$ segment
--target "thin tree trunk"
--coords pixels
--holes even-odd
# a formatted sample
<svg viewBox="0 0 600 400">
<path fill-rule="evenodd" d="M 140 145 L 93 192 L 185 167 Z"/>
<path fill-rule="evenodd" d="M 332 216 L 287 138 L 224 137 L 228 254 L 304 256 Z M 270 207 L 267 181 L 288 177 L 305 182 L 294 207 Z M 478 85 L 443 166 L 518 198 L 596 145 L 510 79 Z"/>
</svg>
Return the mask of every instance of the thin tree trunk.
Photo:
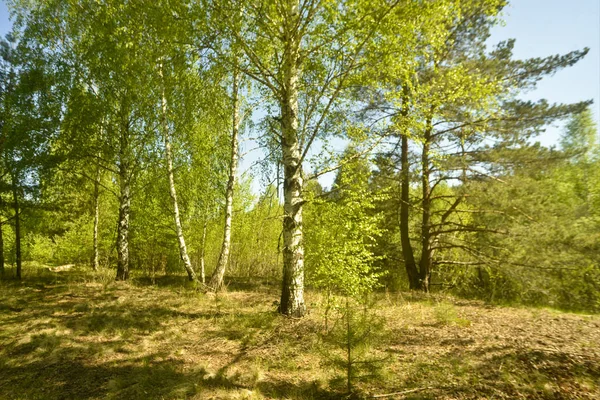
<svg viewBox="0 0 600 400">
<path fill-rule="evenodd" d="M 206 277 L 205 276 L 205 260 L 206 240 L 207 230 L 208 220 L 208 216 L 205 216 L 205 220 L 204 220 L 202 237 L 201 244 L 200 259 L 201 279 L 203 284 L 205 284 Z"/>
<path fill-rule="evenodd" d="M 163 86 L 163 89 L 161 102 L 162 110 L 162 122 L 165 147 L 165 153 L 167 168 L 170 194 L 173 204 L 174 216 L 177 236 L 178 240 L 180 256 L 190 281 L 195 281 L 197 278 L 196 274 L 193 268 L 188 254 L 183 232 L 178 205 L 177 197 L 174 179 L 171 144 L 169 138 L 169 131 L 167 117 L 167 103 Z"/>
<path fill-rule="evenodd" d="M 348 393 L 352 393 L 352 380 L 353 370 L 352 372 L 353 365 L 352 350 L 353 340 L 353 336 L 351 328 L 351 312 L 349 304 L 348 298 L 346 295 L 346 340 L 347 374 L 347 389 Z"/>
<path fill-rule="evenodd" d="M 231 152 L 229 178 L 226 193 L 226 199 L 225 220 L 223 241 L 220 254 L 217 265 L 210 279 L 209 286 L 214 290 L 220 290 L 223 284 L 224 275 L 229 258 L 231 243 L 231 234 L 234 190 L 236 178 L 238 159 L 239 114 L 239 90 L 238 86 L 239 74 L 236 70 L 233 77 L 232 99 L 233 111 L 232 133 L 231 140 Z"/>
<path fill-rule="evenodd" d="M 402 253 L 407 274 L 409 281 L 409 289 L 414 290 L 419 289 L 419 276 L 412 246 L 410 240 L 409 222 L 410 204 L 410 169 L 408 157 L 409 151 L 408 133 L 406 128 L 403 128 L 403 132 L 401 138 L 401 191 L 400 214 L 400 230 Z M 408 95 L 406 91 L 403 97 L 402 111 L 402 115 L 405 119 L 409 113 L 408 102 Z"/>
<path fill-rule="evenodd" d="M 94 271 L 98 271 L 99 267 L 99 253 L 98 238 L 99 216 L 99 196 L 100 174 L 100 168 L 101 167 L 97 166 L 96 171 L 96 175 L 94 185 L 94 216 L 93 239 L 93 258 L 92 267 Z"/>
<path fill-rule="evenodd" d="M 301 150 L 298 135 L 298 81 L 300 73 L 298 68 L 300 39 L 297 35 L 296 25 L 299 17 L 298 0 L 288 0 L 286 7 L 286 16 L 284 24 L 284 40 L 285 46 L 284 53 L 283 74 L 284 86 L 282 90 L 280 101 L 282 130 L 281 143 L 283 156 L 284 180 L 283 259 L 283 270 L 282 291 L 279 312 L 288 316 L 299 317 L 303 316 L 306 311 L 304 299 L 304 251 L 303 244 L 302 211 L 303 201 L 302 192 L 303 182 L 301 160 Z"/>
<path fill-rule="evenodd" d="M 119 173 L 120 199 L 119 197 L 119 215 L 117 239 L 117 273 L 116 280 L 127 280 L 129 277 L 129 245 L 128 241 L 131 198 L 131 175 L 129 155 L 129 126 L 127 121 L 121 129 L 119 156 L 119 163 L 118 167 Z"/>
<path fill-rule="evenodd" d="M 22 265 L 21 242 L 20 215 L 20 208 L 18 194 L 18 182 L 17 178 L 13 174 L 12 181 L 13 202 L 15 217 L 15 240 L 16 276 L 19 281 L 22 277 Z"/>
<path fill-rule="evenodd" d="M 118 255 L 117 266 L 117 280 L 127 280 L 129 277 L 129 245 L 128 241 L 130 210 L 130 183 L 126 173 L 120 173 L 120 196 L 119 219 L 117 242 L 117 251 Z"/>
<path fill-rule="evenodd" d="M 3 228 L 3 224 L 0 218 L 0 276 L 4 276 L 5 272 L 4 261 L 5 263 L 4 254 L 4 247 Z"/>
<path fill-rule="evenodd" d="M 432 257 L 431 234 L 431 197 L 430 176 L 431 172 L 430 168 L 429 157 L 431 138 L 431 118 L 427 122 L 427 127 L 425 131 L 422 153 L 422 207 L 422 233 L 421 237 L 422 245 L 422 251 L 420 263 L 420 284 L 423 291 L 428 293 L 431 273 Z"/>
</svg>

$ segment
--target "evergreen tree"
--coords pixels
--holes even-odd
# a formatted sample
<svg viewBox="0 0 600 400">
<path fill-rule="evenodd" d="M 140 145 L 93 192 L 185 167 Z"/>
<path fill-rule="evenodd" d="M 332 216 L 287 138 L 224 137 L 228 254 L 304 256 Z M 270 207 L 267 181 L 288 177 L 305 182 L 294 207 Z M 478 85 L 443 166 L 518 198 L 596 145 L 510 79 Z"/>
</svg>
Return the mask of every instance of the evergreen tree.
<svg viewBox="0 0 600 400">
<path fill-rule="evenodd" d="M 465 262 L 447 257 L 443 254 L 475 250 L 461 235 L 488 230 L 486 226 L 474 225 L 469 215 L 483 210 L 471 210 L 465 202 L 469 195 L 467 182 L 490 178 L 499 171 L 494 154 L 506 149 L 522 146 L 546 124 L 581 110 L 586 106 L 586 102 L 570 105 L 549 105 L 544 100 L 536 103 L 520 101 L 516 96 L 520 91 L 532 89 L 541 78 L 557 70 L 573 65 L 587 53 L 587 49 L 560 56 L 522 60 L 512 60 L 513 41 L 504 42 L 488 53 L 486 42 L 497 15 L 504 5 L 503 1 L 464 1 L 449 7 L 449 12 L 441 17 L 441 28 L 434 30 L 442 39 L 435 43 L 424 37 L 431 46 L 423 46 L 425 53 L 407 70 L 399 70 L 385 77 L 387 85 L 373 93 L 366 110 L 376 118 L 389 117 L 389 136 L 398 140 L 392 151 L 400 167 L 400 238 L 405 269 L 412 289 L 429 290 L 432 271 L 444 266 L 461 264 Z M 411 215 L 416 212 L 420 215 L 418 240 L 413 242 L 410 228 Z M 410 189 L 413 176 L 417 178 L 421 193 L 413 197 Z M 411 166 L 411 139 L 417 149 L 417 163 Z"/>
</svg>

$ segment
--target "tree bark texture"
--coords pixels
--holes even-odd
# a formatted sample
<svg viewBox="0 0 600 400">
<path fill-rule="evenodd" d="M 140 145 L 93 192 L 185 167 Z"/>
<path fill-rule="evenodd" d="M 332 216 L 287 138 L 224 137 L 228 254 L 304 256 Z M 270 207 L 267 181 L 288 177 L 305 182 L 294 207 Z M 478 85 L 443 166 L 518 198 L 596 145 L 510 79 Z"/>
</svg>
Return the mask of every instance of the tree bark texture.
<svg viewBox="0 0 600 400">
<path fill-rule="evenodd" d="M 206 240 L 208 221 L 208 217 L 206 216 L 204 221 L 203 228 L 201 245 L 200 254 L 200 264 L 201 280 L 204 285 L 205 283 L 206 278 L 205 269 L 205 256 L 206 244 Z"/>
<path fill-rule="evenodd" d="M 13 205 L 15 217 L 15 250 L 16 272 L 16 278 L 20 280 L 22 277 L 22 264 L 21 241 L 20 212 L 18 180 L 15 174 L 12 178 Z"/>
<path fill-rule="evenodd" d="M 169 190 L 173 205 L 174 217 L 179 248 L 180 256 L 182 260 L 190 281 L 195 281 L 197 276 L 193 268 L 188 254 L 182 227 L 179 210 L 176 190 L 174 178 L 171 143 L 169 137 L 169 130 L 167 118 L 167 102 L 163 87 L 162 100 L 161 98 L 162 115 L 161 119 L 162 121 L 167 169 L 169 184 Z"/>
<path fill-rule="evenodd" d="M 0 276 L 4 276 L 5 272 L 4 261 L 5 263 L 4 254 L 4 247 L 3 228 L 3 224 L 1 220 L 0 221 Z"/>
<path fill-rule="evenodd" d="M 409 150 L 408 129 L 402 126 L 401 141 L 401 190 L 400 213 L 400 219 L 399 223 L 400 227 L 401 246 L 404 263 L 409 282 L 409 289 L 414 290 L 419 289 L 419 273 L 416 263 L 412 246 L 410 240 L 409 218 L 410 212 L 410 179 Z M 408 90 L 405 88 L 402 103 L 401 115 L 405 120 L 408 115 L 409 111 L 408 98 Z M 405 121 L 401 121 L 404 125 Z"/>
<path fill-rule="evenodd" d="M 408 138 L 406 134 L 402 134 L 401 141 L 401 193 L 400 216 L 400 231 L 402 252 L 406 271 L 409 281 L 409 286 L 411 290 L 419 289 L 419 272 L 416 263 L 412 246 L 410 240 L 409 220 L 410 208 L 410 175 L 408 157 Z"/>
<path fill-rule="evenodd" d="M 424 291 L 428 293 L 431 273 L 432 257 L 431 234 L 431 197 L 430 176 L 431 172 L 430 165 L 430 148 L 432 128 L 431 127 L 431 121 L 429 118 L 424 136 L 424 141 L 422 151 L 422 205 L 422 222 L 421 226 L 422 230 L 421 238 L 422 244 L 422 251 L 420 263 L 420 288 Z"/>
<path fill-rule="evenodd" d="M 129 153 L 129 120 L 121 127 L 119 150 L 119 161 L 118 165 L 120 194 L 119 199 L 119 214 L 117 240 L 117 271 L 116 280 L 127 280 L 129 277 L 129 228 L 131 197 L 131 169 Z"/>
<path fill-rule="evenodd" d="M 303 244 L 302 211 L 303 201 L 302 192 L 303 182 L 301 160 L 301 149 L 298 136 L 298 81 L 300 73 L 299 68 L 299 53 L 300 39 L 297 34 L 297 24 L 299 16 L 299 10 L 298 0 L 289 0 L 285 6 L 286 18 L 284 24 L 284 41 L 283 86 L 280 99 L 281 119 L 282 129 L 281 142 L 283 158 L 284 180 L 283 259 L 283 268 L 282 291 L 279 308 L 279 312 L 285 315 L 296 317 L 302 317 L 306 311 L 304 299 L 304 251 Z"/>
<path fill-rule="evenodd" d="M 231 234 L 233 211 L 233 206 L 234 190 L 236 179 L 239 147 L 238 140 L 240 119 L 239 114 L 239 74 L 236 70 L 233 75 L 232 100 L 233 111 L 231 143 L 231 151 L 229 177 L 226 192 L 226 203 L 225 212 L 224 235 L 220 255 L 215 269 L 212 274 L 209 285 L 213 290 L 218 290 L 222 289 L 224 276 L 229 257 L 231 245 Z"/>
<path fill-rule="evenodd" d="M 96 175 L 94 185 L 94 215 L 93 238 L 93 254 L 92 267 L 94 271 L 98 271 L 99 267 L 99 250 L 98 239 L 99 217 L 99 196 L 100 174 L 100 168 L 101 167 L 97 166 L 96 171 Z"/>
</svg>

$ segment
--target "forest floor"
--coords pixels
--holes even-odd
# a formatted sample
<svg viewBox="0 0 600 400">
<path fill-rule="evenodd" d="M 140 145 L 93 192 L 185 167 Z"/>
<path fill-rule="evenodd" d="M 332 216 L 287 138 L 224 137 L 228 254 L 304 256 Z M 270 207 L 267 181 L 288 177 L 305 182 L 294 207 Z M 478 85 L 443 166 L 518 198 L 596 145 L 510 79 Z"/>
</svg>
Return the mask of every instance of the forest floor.
<svg viewBox="0 0 600 400">
<path fill-rule="evenodd" d="M 159 278 L 153 283 L 143 277 L 128 283 L 112 282 L 112 270 L 94 274 L 77 269 L 59 272 L 26 268 L 23 281 L 7 280 L 0 282 L 0 399 L 338 399 L 346 397 L 342 352 L 324 331 L 324 310 L 319 293 L 307 292 L 309 315 L 301 320 L 282 317 L 275 312 L 279 286 L 236 280 L 219 296 L 201 294 L 187 286 L 183 276 Z M 373 325 L 367 357 L 380 362 L 367 363 L 370 376 L 355 379 L 356 397 L 405 392 L 388 398 L 427 399 L 600 399 L 600 316 L 580 315 L 545 309 L 497 307 L 440 295 L 419 296 L 403 293 L 381 294 L 369 313 L 384 323 Z M 329 325 L 340 327 L 331 313 Z"/>
</svg>

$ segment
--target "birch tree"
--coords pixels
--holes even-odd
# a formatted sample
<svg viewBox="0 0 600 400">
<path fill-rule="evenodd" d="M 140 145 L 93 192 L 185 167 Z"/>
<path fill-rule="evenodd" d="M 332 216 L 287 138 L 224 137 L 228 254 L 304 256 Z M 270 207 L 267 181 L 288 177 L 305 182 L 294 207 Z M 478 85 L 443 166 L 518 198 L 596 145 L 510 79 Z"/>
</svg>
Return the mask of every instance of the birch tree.
<svg viewBox="0 0 600 400">
<path fill-rule="evenodd" d="M 231 120 L 231 151 L 228 182 L 226 187 L 225 206 L 225 218 L 223 240 L 220 255 L 215 270 L 213 271 L 209 285 L 213 290 L 218 290 L 222 288 L 225 270 L 228 262 L 231 244 L 231 238 L 233 211 L 234 190 L 236 182 L 237 167 L 239 155 L 239 139 L 238 139 L 240 127 L 240 72 L 234 67 L 232 79 L 231 100 L 232 117 Z M 203 243 L 205 239 L 206 223 L 205 222 L 203 234 Z"/>
<path fill-rule="evenodd" d="M 169 191 L 173 206 L 173 211 L 179 248 L 180 256 L 183 262 L 190 281 L 194 281 L 198 278 L 191 264 L 190 258 L 188 254 L 181 221 L 180 216 L 174 177 L 173 164 L 173 160 L 167 114 L 167 102 L 164 85 L 165 86 L 161 63 L 159 67 L 160 71 L 160 76 L 162 81 L 161 106 L 161 123 L 163 132 L 165 152 L 165 158 L 168 177 Z"/>
<path fill-rule="evenodd" d="M 93 198 L 94 202 L 93 206 L 94 210 L 93 235 L 93 248 L 92 267 L 94 271 L 99 271 L 99 239 L 98 234 L 100 219 L 100 192 L 101 172 L 100 165 L 96 165 L 96 173 L 94 183 L 94 187 Z"/>
<path fill-rule="evenodd" d="M 302 222 L 304 174 L 303 165 L 319 136 L 325 135 L 323 128 L 328 118 L 337 107 L 342 94 L 362 67 L 362 55 L 367 43 L 373 39 L 378 28 L 398 2 L 352 2 L 340 4 L 317 1 L 279 0 L 252 3 L 242 2 L 208 2 L 203 4 L 213 12 L 214 30 L 225 33 L 244 55 L 245 60 L 239 67 L 240 71 L 261 85 L 278 114 L 271 119 L 279 125 L 271 132 L 279 143 L 282 155 L 284 204 L 283 229 L 283 277 L 279 312 L 294 317 L 302 317 L 306 311 L 304 299 L 304 255 Z M 240 21 L 229 18 L 243 8 L 245 13 Z M 223 59 L 232 64 L 221 48 L 212 46 Z"/>
<path fill-rule="evenodd" d="M 23 35 L 28 44 L 47 54 L 57 68 L 57 76 L 61 77 L 65 86 L 93 94 L 96 109 L 101 111 L 97 121 L 104 121 L 104 136 L 101 147 L 107 151 L 98 157 L 98 148 L 91 147 L 82 140 L 81 131 L 73 132 L 76 144 L 82 144 L 81 152 L 98 161 L 103 169 L 115 175 L 118 187 L 119 211 L 116 242 L 117 256 L 117 280 L 128 280 L 130 259 L 129 240 L 131 205 L 135 176 L 141 165 L 142 160 L 151 132 L 145 118 L 152 108 L 151 76 L 148 72 L 148 46 L 143 46 L 144 37 L 143 10 L 135 5 L 116 1 L 103 4 L 92 2 L 61 2 L 50 0 L 27 4 L 16 3 L 14 7 L 17 14 L 17 26 L 23 27 Z"/>
</svg>

